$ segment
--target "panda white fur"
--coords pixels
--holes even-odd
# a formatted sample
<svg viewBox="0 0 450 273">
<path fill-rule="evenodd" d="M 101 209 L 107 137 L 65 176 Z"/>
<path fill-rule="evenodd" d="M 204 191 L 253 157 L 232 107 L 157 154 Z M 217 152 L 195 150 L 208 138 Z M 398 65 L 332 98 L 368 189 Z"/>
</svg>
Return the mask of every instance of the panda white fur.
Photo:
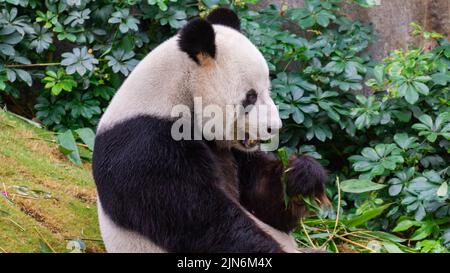
<svg viewBox="0 0 450 273">
<path fill-rule="evenodd" d="M 156 48 L 143 59 L 125 81 L 112 100 L 98 126 L 93 159 L 93 171 L 98 193 L 98 210 L 101 233 L 108 252 L 297 252 L 296 244 L 288 233 L 306 210 L 295 197 L 299 194 L 322 197 L 324 191 L 325 171 L 315 160 L 306 156 L 294 156 L 290 158 L 287 189 L 288 195 L 292 197 L 287 210 L 283 201 L 282 164 L 275 156 L 254 150 L 238 141 L 174 140 L 171 136 L 171 127 L 174 121 L 171 115 L 172 108 L 180 103 L 193 109 L 193 97 L 201 97 L 204 105 L 266 105 L 270 113 L 265 125 L 272 128 L 275 133 L 282 125 L 275 104 L 270 97 L 270 84 L 268 67 L 261 53 L 239 30 L 239 20 L 234 12 L 224 8 L 217 8 L 205 19 L 193 19 L 179 33 Z"/>
</svg>

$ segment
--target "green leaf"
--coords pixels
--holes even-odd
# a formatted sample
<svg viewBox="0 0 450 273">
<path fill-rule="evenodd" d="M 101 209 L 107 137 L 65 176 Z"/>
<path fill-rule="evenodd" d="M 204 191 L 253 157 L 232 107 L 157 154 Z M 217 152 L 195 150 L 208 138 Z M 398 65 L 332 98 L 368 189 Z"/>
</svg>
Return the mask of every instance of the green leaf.
<svg viewBox="0 0 450 273">
<path fill-rule="evenodd" d="M 396 162 L 386 159 L 385 159 L 381 161 L 382 166 L 386 169 L 391 170 L 395 170 L 396 166 Z"/>
<path fill-rule="evenodd" d="M 357 227 L 378 216 L 392 204 L 387 204 L 382 206 L 373 208 L 365 211 L 364 213 L 358 216 L 352 218 L 347 222 L 347 226 L 350 227 Z"/>
<path fill-rule="evenodd" d="M 390 147 L 389 146 L 384 144 L 378 144 L 375 146 L 375 150 L 378 155 L 378 156 L 382 157 L 387 155 L 388 153 L 389 155 L 389 152 L 385 150 Z"/>
<path fill-rule="evenodd" d="M 341 183 L 341 190 L 345 192 L 352 193 L 360 193 L 379 190 L 387 186 L 385 185 L 375 183 L 369 180 L 363 179 L 349 179 L 351 180 L 346 180 L 342 182 Z"/>
<path fill-rule="evenodd" d="M 95 133 L 89 128 L 82 128 L 75 131 L 85 144 L 88 146 L 89 150 L 93 151 L 94 147 Z"/>
<path fill-rule="evenodd" d="M 301 111 L 297 108 L 293 108 L 293 110 L 292 117 L 294 121 L 298 124 L 301 124 L 303 122 L 305 118 L 303 112 Z"/>
<path fill-rule="evenodd" d="M 450 76 L 449 74 L 441 73 L 437 73 L 431 76 L 434 83 L 435 83 L 442 86 L 446 86 L 449 81 L 450 83 Z"/>
<path fill-rule="evenodd" d="M 32 86 L 32 79 L 31 75 L 27 71 L 20 69 L 15 69 L 15 71 L 21 80 L 25 82 L 28 86 Z"/>
<path fill-rule="evenodd" d="M 305 18 L 300 20 L 299 23 L 300 27 L 304 29 L 306 29 L 312 27 L 316 22 L 314 17 L 313 16 L 309 16 Z"/>
<path fill-rule="evenodd" d="M 411 120 L 412 114 L 410 111 L 406 110 L 407 111 L 394 111 L 393 114 L 402 122 L 409 122 Z"/>
<path fill-rule="evenodd" d="M 319 109 L 317 105 L 315 104 L 311 104 L 307 105 L 301 106 L 302 111 L 306 113 L 315 113 L 319 112 Z"/>
<path fill-rule="evenodd" d="M 297 86 L 291 86 L 290 89 L 292 96 L 293 100 L 297 101 L 298 100 L 303 96 L 304 90 L 300 88 Z"/>
<path fill-rule="evenodd" d="M 448 191 L 448 186 L 447 182 L 443 182 L 440 186 L 437 191 L 437 196 L 441 197 L 445 197 L 447 195 Z"/>
<path fill-rule="evenodd" d="M 324 130 L 320 127 L 314 127 L 314 134 L 317 139 L 323 142 L 324 142 L 326 138 L 326 134 Z"/>
<path fill-rule="evenodd" d="M 49 71 L 46 71 L 46 74 L 52 78 L 49 79 L 53 78 L 57 78 L 58 77 L 56 72 L 51 70 L 47 70 Z"/>
<path fill-rule="evenodd" d="M 68 130 L 63 133 L 57 136 L 57 142 L 59 143 L 59 147 L 62 153 L 66 155 L 69 159 L 71 161 L 75 164 L 77 165 L 81 165 L 82 164 L 78 149 L 76 144 L 75 139 L 71 130 Z"/>
<path fill-rule="evenodd" d="M 420 222 L 409 220 L 401 220 L 392 231 L 395 232 L 400 232 L 405 231 L 414 226 L 419 226 L 420 224 Z"/>
<path fill-rule="evenodd" d="M 401 191 L 403 189 L 403 185 L 399 184 L 395 184 L 390 186 L 388 191 L 390 196 L 397 196 Z"/>
<path fill-rule="evenodd" d="M 415 86 L 416 91 L 424 95 L 428 95 L 429 94 L 429 90 L 428 86 L 421 82 L 417 81 L 415 81 L 414 83 L 413 81 L 414 88 Z"/>
<path fill-rule="evenodd" d="M 126 52 L 129 52 L 133 50 L 135 46 L 135 41 L 132 35 L 128 34 L 127 35 L 126 34 L 120 42 L 119 47 L 119 48 Z"/>
<path fill-rule="evenodd" d="M 281 162 L 282 162 L 284 167 L 286 168 L 288 166 L 289 162 L 288 156 L 286 151 L 284 147 L 283 147 L 279 149 L 278 149 L 277 153 L 280 158 Z"/>
<path fill-rule="evenodd" d="M 376 161 L 380 159 L 379 155 L 377 153 L 373 148 L 365 147 L 361 152 L 362 155 L 366 158 L 370 159 L 372 161 Z"/>
<path fill-rule="evenodd" d="M 433 225 L 426 223 L 425 224 L 415 231 L 410 239 L 411 240 L 415 241 L 422 240 L 429 236 L 432 233 L 433 229 Z"/>
<path fill-rule="evenodd" d="M 383 82 L 384 74 L 384 65 L 380 64 L 380 65 L 375 66 L 374 71 L 374 75 L 376 79 L 379 83 L 382 83 Z"/>
<path fill-rule="evenodd" d="M 417 123 L 413 125 L 412 124 L 411 128 L 414 129 L 422 131 L 427 131 L 431 129 L 432 128 L 430 128 L 426 125 L 421 123 Z"/>
<path fill-rule="evenodd" d="M 1 43 L 0 46 L 0 53 L 1 53 L 8 56 L 12 56 L 16 53 L 15 52 L 14 48 L 10 45 Z"/>
<path fill-rule="evenodd" d="M 408 84 L 407 83 L 403 83 L 405 84 L 400 85 L 398 89 L 398 94 L 400 97 L 404 97 L 406 94 L 409 88 L 410 88 Z"/>
<path fill-rule="evenodd" d="M 420 82 L 427 82 L 431 80 L 432 78 L 428 76 L 419 76 L 414 79 L 417 83 L 417 81 Z"/>
<path fill-rule="evenodd" d="M 435 121 L 435 125 L 434 123 L 436 129 L 440 129 L 443 123 L 445 123 L 449 121 L 450 119 L 450 112 L 446 112 L 439 114 Z M 447 128 L 444 127 L 442 131 L 445 132 Z M 447 124 L 448 128 L 450 129 L 450 124 Z"/>
<path fill-rule="evenodd" d="M 438 133 L 431 133 L 429 134 L 428 134 L 426 138 L 429 142 L 434 143 L 436 140 L 438 135 L 436 134 Z"/>
<path fill-rule="evenodd" d="M 389 242 L 382 242 L 382 244 L 389 254 L 390 253 L 405 253 L 397 246 L 398 245 L 390 242 Z"/>
<path fill-rule="evenodd" d="M 433 127 L 433 122 L 432 118 L 428 115 L 425 114 L 425 115 L 420 116 L 418 119 L 430 129 L 434 128 Z"/>
<path fill-rule="evenodd" d="M 362 130 L 360 129 L 364 128 L 366 121 L 366 115 L 364 114 L 362 115 L 360 115 L 355 121 L 355 125 L 358 130 Z"/>
<path fill-rule="evenodd" d="M 375 165 L 370 172 L 371 177 L 373 177 L 381 175 L 385 172 L 385 168 L 381 164 L 379 165 Z"/>
<path fill-rule="evenodd" d="M 360 172 L 364 172 L 369 170 L 373 168 L 374 163 L 366 161 L 360 161 L 356 162 L 352 165 L 355 171 Z"/>
<path fill-rule="evenodd" d="M 416 138 L 412 137 L 409 137 L 408 134 L 404 133 L 399 133 L 394 135 L 394 141 L 403 149 L 408 149 L 411 144 L 415 142 Z"/>
<path fill-rule="evenodd" d="M 327 27 L 328 26 L 330 22 L 330 18 L 334 17 L 334 16 L 324 10 L 322 10 L 316 15 L 316 19 L 317 23 L 323 27 Z"/>
<path fill-rule="evenodd" d="M 285 206 L 287 209 L 289 202 L 289 197 L 287 194 L 287 176 L 286 172 L 283 172 L 281 180 L 282 180 L 283 190 L 283 197 Z M 287 168 L 289 164 L 289 159 L 286 151 L 284 147 L 278 149 L 277 152 L 284 167 L 285 168 Z"/>
<path fill-rule="evenodd" d="M 409 88 L 406 93 L 405 96 L 406 101 L 411 104 L 415 104 L 418 100 L 419 96 L 416 90 L 411 88 Z"/>
<path fill-rule="evenodd" d="M 332 108 L 330 108 L 326 111 L 328 116 L 335 121 L 338 122 L 340 121 L 340 115 Z"/>
<path fill-rule="evenodd" d="M 407 241 L 404 239 L 389 233 L 380 231 L 366 231 L 365 233 L 369 234 L 375 237 L 383 240 L 387 240 L 393 242 L 401 243 Z"/>
<path fill-rule="evenodd" d="M 424 206 L 421 204 L 420 203 L 417 209 L 415 214 L 415 218 L 417 221 L 421 221 L 426 215 L 426 212 Z"/>
</svg>

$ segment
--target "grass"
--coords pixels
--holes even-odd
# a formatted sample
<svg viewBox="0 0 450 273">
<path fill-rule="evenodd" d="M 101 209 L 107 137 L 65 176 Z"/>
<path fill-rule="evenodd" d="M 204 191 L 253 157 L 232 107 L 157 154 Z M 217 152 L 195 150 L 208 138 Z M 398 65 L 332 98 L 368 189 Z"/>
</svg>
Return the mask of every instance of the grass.
<svg viewBox="0 0 450 273">
<path fill-rule="evenodd" d="M 95 185 L 92 178 L 89 164 L 78 167 L 69 162 L 59 151 L 54 141 L 53 133 L 38 128 L 18 118 L 7 112 L 0 110 L 0 252 L 71 252 L 67 247 L 68 241 L 81 239 L 85 243 L 87 252 L 103 252 L 104 249 L 99 232 L 97 218 Z"/>
</svg>

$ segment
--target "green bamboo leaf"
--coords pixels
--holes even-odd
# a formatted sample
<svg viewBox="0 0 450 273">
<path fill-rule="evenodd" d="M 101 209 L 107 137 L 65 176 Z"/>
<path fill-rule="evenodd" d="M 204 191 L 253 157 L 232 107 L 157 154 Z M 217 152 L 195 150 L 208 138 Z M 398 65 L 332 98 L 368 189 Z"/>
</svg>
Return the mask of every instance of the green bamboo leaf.
<svg viewBox="0 0 450 273">
<path fill-rule="evenodd" d="M 389 233 L 380 231 L 366 231 L 365 233 L 370 235 L 376 238 L 378 238 L 382 240 L 385 240 L 398 243 L 405 242 L 406 240 L 404 239 Z"/>
<path fill-rule="evenodd" d="M 422 240 L 429 236 L 433 231 L 433 225 L 430 224 L 425 222 L 425 224 L 415 231 L 410 239 L 411 240 L 415 241 Z"/>
<path fill-rule="evenodd" d="M 366 211 L 362 214 L 358 216 L 352 218 L 347 222 L 347 226 L 350 227 L 357 227 L 378 216 L 386 210 L 391 204 L 387 204 L 382 206 L 373 208 Z"/>
<path fill-rule="evenodd" d="M 392 231 L 395 232 L 400 232 L 405 231 L 409 229 L 414 226 L 419 226 L 420 224 L 420 222 L 409 220 L 402 220 L 404 221 L 400 221 Z"/>
<path fill-rule="evenodd" d="M 284 147 L 281 148 L 277 150 L 278 156 L 279 156 L 282 163 L 285 168 L 288 166 L 289 161 L 287 153 Z"/>
<path fill-rule="evenodd" d="M 396 244 L 389 242 L 382 242 L 382 244 L 389 254 L 390 253 L 404 253 Z"/>
</svg>

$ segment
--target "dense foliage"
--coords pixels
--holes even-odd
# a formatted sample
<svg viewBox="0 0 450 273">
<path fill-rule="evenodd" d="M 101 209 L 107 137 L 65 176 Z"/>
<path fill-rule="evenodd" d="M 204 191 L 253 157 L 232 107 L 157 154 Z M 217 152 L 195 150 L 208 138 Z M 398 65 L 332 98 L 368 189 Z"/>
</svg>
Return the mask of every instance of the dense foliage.
<svg viewBox="0 0 450 273">
<path fill-rule="evenodd" d="M 364 53 L 373 38 L 371 27 L 343 16 L 340 6 L 344 1 L 368 7 L 377 2 L 366 0 L 306 0 L 304 7 L 296 8 L 270 6 L 256 12 L 245 7 L 250 1 L 139 0 L 115 1 L 68 0 L 64 1 L 0 0 L 0 94 L 6 104 L 14 104 L 26 94 L 34 104 L 34 116 L 47 127 L 61 133 L 58 137 L 62 149 L 76 164 L 82 162 L 74 140 L 81 139 L 89 149 L 93 144 L 93 129 L 116 89 L 143 56 L 162 41 L 176 32 L 190 17 L 203 16 L 216 5 L 230 5 L 240 13 L 244 33 L 261 49 L 269 64 L 273 78 L 272 93 L 283 120 L 282 143 L 288 153 L 297 152 L 311 155 L 327 166 L 331 177 L 327 192 L 333 207 L 316 210 L 314 217 L 306 220 L 296 234 L 300 243 L 310 246 L 322 245 L 336 252 L 338 242 L 344 241 L 359 250 L 396 252 L 401 251 L 446 252 L 450 245 L 450 195 L 449 191 L 450 113 L 449 87 L 450 43 L 438 34 L 425 32 L 417 24 L 413 25 L 414 34 L 438 40 L 438 46 L 427 52 L 418 45 L 392 52 L 384 61 L 377 63 Z M 371 242 L 362 246 L 354 238 L 364 239 Z M 381 231 L 394 232 L 396 236 Z"/>
</svg>

